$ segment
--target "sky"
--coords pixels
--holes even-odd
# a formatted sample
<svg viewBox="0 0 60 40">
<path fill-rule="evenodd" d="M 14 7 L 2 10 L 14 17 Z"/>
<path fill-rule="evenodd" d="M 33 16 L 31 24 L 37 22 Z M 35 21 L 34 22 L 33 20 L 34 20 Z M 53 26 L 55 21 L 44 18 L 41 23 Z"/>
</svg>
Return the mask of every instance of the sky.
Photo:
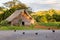
<svg viewBox="0 0 60 40">
<path fill-rule="evenodd" d="M 60 0 L 20 0 L 21 2 L 26 4 L 27 6 L 31 7 L 33 11 L 44 10 L 48 10 L 53 8 L 54 9 L 58 9 L 59 11 L 60 7 Z M 2 2 L 3 3 L 4 3 L 8 1 L 12 1 L 10 0 L 0 0 L 0 6 L 3 6 Z"/>
</svg>

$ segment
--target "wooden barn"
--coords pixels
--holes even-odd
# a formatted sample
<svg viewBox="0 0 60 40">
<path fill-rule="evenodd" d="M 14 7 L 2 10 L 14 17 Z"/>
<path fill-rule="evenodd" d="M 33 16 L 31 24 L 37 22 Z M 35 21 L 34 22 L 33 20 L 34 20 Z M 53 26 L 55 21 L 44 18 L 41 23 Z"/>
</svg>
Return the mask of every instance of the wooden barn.
<svg viewBox="0 0 60 40">
<path fill-rule="evenodd" d="M 29 25 L 34 24 L 35 21 L 34 20 L 29 14 L 27 10 L 21 9 L 23 10 L 17 10 L 10 16 L 6 19 L 11 25 Z"/>
</svg>

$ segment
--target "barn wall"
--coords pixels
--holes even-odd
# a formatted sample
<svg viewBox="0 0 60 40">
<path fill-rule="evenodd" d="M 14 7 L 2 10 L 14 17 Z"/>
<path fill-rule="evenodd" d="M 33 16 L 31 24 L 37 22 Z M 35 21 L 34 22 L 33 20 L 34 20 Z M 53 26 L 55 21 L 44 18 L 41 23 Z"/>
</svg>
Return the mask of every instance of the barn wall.
<svg viewBox="0 0 60 40">
<path fill-rule="evenodd" d="M 23 13 L 19 13 L 21 14 L 17 16 L 19 17 L 14 18 L 11 22 L 11 25 L 22 25 L 22 21 L 23 23 L 24 21 L 24 25 L 29 25 L 34 24 L 34 20 L 33 19 L 29 19 L 30 17 Z M 22 20 L 21 23 L 21 24 L 19 24 L 20 20 L 19 22 L 20 18 Z"/>
<path fill-rule="evenodd" d="M 19 25 L 19 20 L 21 19 L 20 14 L 19 16 L 15 18 L 11 21 L 11 25 Z"/>
<path fill-rule="evenodd" d="M 31 21 L 26 18 L 25 16 L 21 16 L 22 21 L 23 23 L 24 21 L 25 25 L 31 25 L 30 21 L 31 23 Z"/>
</svg>

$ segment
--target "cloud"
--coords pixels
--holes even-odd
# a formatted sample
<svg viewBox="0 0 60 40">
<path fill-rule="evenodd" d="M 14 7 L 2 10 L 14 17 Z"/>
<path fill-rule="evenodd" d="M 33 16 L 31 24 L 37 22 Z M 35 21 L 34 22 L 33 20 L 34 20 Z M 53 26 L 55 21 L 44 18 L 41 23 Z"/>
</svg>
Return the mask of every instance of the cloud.
<svg viewBox="0 0 60 40">
<path fill-rule="evenodd" d="M 46 3 L 51 4 L 56 3 L 56 0 L 47 0 Z"/>
<path fill-rule="evenodd" d="M 33 3 L 29 3 L 31 4 L 27 5 L 33 9 L 33 11 L 44 10 L 48 10 L 52 8 L 56 9 L 60 9 L 60 4 L 43 4 Z"/>
<path fill-rule="evenodd" d="M 10 0 L 0 0 L 0 6 L 3 6 L 3 2 L 4 3 L 8 1 L 12 1 Z"/>
<path fill-rule="evenodd" d="M 51 4 L 56 3 L 60 3 L 60 0 L 20 0 L 21 2 L 28 3 L 33 3 L 44 4 Z"/>
<path fill-rule="evenodd" d="M 40 10 L 47 10 L 51 8 L 58 9 L 60 9 L 60 0 L 19 0 L 23 3 L 24 3 L 33 9 L 33 11 Z M 0 0 L 0 4 L 6 2 L 7 1 L 11 1 L 9 0 Z"/>
</svg>

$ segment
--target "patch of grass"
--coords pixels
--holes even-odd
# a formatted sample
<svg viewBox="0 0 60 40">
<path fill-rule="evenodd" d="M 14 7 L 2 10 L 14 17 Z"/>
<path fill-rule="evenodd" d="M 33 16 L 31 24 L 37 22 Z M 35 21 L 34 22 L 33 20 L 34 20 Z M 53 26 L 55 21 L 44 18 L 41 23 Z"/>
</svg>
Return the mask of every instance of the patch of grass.
<svg viewBox="0 0 60 40">
<path fill-rule="evenodd" d="M 55 27 L 60 28 L 60 22 L 49 22 L 47 23 L 37 23 L 40 25 L 46 26 Z"/>
<path fill-rule="evenodd" d="M 10 26 L 0 26 L 0 30 L 40 30 L 42 28 L 35 28 L 36 25 L 24 26 L 12 26 L 8 25 Z M 56 28 L 60 29 L 60 22 L 50 22 L 48 23 L 36 23 L 43 26 L 44 26 Z M 45 30 L 46 30 L 46 29 L 45 28 Z"/>
<path fill-rule="evenodd" d="M 0 26 L 0 30 L 31 30 L 35 29 L 34 26 L 36 25 L 31 25 L 29 26 Z"/>
</svg>

